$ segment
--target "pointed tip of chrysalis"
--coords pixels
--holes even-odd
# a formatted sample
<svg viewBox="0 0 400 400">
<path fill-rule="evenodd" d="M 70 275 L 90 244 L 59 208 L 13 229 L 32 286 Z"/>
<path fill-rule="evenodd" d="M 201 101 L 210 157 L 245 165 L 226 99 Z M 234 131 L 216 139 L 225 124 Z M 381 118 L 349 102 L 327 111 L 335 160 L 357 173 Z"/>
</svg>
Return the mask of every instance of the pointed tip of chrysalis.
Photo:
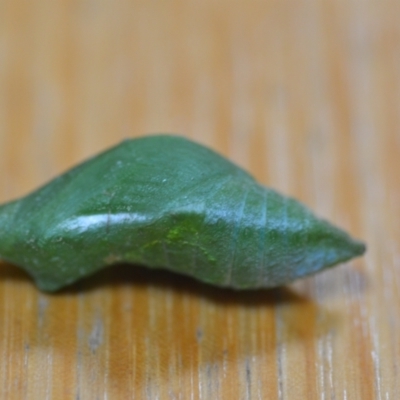
<svg viewBox="0 0 400 400">
<path fill-rule="evenodd" d="M 354 255 L 354 257 L 362 256 L 366 252 L 367 248 L 366 244 L 364 242 L 354 239 L 352 239 L 352 248 Z"/>
<path fill-rule="evenodd" d="M 324 267 L 327 268 L 363 255 L 366 251 L 366 245 L 362 241 L 352 238 L 349 234 L 325 221 L 323 221 L 323 226 L 322 230 L 324 230 L 325 234 L 321 236 L 321 240 L 319 241 L 319 245 L 325 254 Z"/>
<path fill-rule="evenodd" d="M 366 251 L 366 247 L 365 243 L 353 238 L 346 234 L 343 234 L 346 236 L 340 244 L 340 248 L 336 250 L 338 253 L 338 257 L 339 257 L 338 261 L 333 264 L 335 264 L 347 261 L 352 259 L 363 255 Z"/>
<path fill-rule="evenodd" d="M 303 243 L 302 252 L 300 249 L 298 254 L 301 254 L 289 268 L 286 274 L 280 275 L 277 281 L 281 284 L 291 281 L 300 278 L 305 277 L 346 262 L 352 259 L 363 255 L 366 251 L 366 246 L 363 242 L 353 238 L 341 229 L 324 220 L 316 219 L 311 224 L 307 236 Z"/>
</svg>

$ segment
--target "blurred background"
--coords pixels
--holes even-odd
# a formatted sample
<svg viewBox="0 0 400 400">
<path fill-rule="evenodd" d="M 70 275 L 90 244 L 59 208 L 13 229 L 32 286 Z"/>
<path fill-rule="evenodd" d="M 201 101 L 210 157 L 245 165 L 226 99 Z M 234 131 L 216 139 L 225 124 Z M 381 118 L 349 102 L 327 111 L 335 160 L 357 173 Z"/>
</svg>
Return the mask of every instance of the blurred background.
<svg viewBox="0 0 400 400">
<path fill-rule="evenodd" d="M 275 291 L 246 294 L 217 291 L 168 274 L 154 275 L 124 267 L 99 275 L 71 291 L 51 296 L 38 292 L 28 277 L 14 266 L 0 263 L 0 398 L 12 398 L 263 399 L 396 399 L 400 390 L 400 172 L 400 3 L 396 1 L 270 1 L 202 0 L 139 1 L 79 0 L 4 1 L 0 1 L 0 200 L 4 202 L 23 195 L 86 158 L 126 138 L 164 132 L 180 134 L 211 147 L 251 172 L 258 180 L 300 200 L 368 244 L 368 254 L 363 258 Z"/>
</svg>

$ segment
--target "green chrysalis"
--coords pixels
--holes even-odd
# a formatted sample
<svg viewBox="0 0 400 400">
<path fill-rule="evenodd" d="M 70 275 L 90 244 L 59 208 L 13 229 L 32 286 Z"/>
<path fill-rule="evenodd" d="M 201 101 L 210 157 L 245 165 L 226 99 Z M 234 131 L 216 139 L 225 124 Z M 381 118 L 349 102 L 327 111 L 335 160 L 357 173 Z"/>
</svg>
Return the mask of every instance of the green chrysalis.
<svg viewBox="0 0 400 400">
<path fill-rule="evenodd" d="M 181 137 L 162 135 L 128 140 L 72 169 L 24 198 L 0 206 L 0 257 L 24 268 L 34 279 L 38 287 L 45 291 L 54 291 L 113 263 L 125 262 L 163 268 L 189 275 L 207 283 L 241 289 L 275 287 L 363 254 L 366 247 L 329 223 L 317 218 L 303 205 L 259 184 L 247 173 L 213 151 Z"/>
</svg>

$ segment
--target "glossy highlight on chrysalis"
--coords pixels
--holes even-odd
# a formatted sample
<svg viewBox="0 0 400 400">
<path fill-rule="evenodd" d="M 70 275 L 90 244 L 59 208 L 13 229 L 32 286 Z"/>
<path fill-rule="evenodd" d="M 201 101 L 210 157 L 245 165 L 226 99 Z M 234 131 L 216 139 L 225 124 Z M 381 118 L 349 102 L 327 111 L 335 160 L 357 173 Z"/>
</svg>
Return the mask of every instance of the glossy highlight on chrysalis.
<svg viewBox="0 0 400 400">
<path fill-rule="evenodd" d="M 256 182 L 249 174 L 212 150 L 182 137 L 170 135 L 158 135 L 127 140 L 70 170 L 24 198 L 0 206 L 0 257 L 21 267 L 31 275 L 40 289 L 46 291 L 55 291 L 116 262 L 123 262 L 155 268 L 163 268 L 191 276 L 209 284 L 240 289 L 251 289 L 276 287 L 361 255 L 365 252 L 364 244 L 351 238 L 348 234 L 316 216 L 304 205 Z"/>
</svg>

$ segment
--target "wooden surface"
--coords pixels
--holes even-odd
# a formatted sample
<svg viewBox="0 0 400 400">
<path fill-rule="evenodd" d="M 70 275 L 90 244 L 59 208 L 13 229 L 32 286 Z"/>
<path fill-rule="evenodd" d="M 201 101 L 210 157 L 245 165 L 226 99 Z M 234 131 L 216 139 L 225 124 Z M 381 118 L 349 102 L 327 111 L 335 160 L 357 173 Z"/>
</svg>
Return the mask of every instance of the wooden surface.
<svg viewBox="0 0 400 400">
<path fill-rule="evenodd" d="M 302 200 L 317 212 L 369 243 L 367 256 L 279 290 L 240 293 L 214 289 L 174 275 L 118 266 L 56 295 L 41 294 L 26 275 L 13 265 L 0 264 L 0 399 L 399 399 L 400 387 L 400 3 L 396 1 L 246 1 L 224 0 L 181 1 L 5 0 L 0 2 L 0 201 L 6 201 L 24 195 L 76 163 L 125 138 L 156 132 L 178 132 L 216 149 L 253 173 L 260 181 Z"/>
</svg>

